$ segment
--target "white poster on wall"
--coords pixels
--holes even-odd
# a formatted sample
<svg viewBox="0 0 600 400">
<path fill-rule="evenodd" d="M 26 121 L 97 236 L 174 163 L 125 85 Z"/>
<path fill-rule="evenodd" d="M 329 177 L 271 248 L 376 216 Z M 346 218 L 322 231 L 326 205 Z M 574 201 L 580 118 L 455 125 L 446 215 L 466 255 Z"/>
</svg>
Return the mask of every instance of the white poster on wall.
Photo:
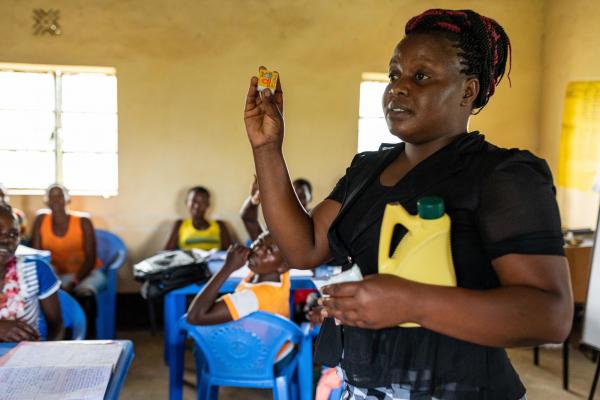
<svg viewBox="0 0 600 400">
<path fill-rule="evenodd" d="M 586 304 L 582 341 L 600 350 L 600 210 L 599 213 L 595 231 L 589 281 Z M 600 167 L 593 186 L 594 191 L 600 193 Z"/>
</svg>

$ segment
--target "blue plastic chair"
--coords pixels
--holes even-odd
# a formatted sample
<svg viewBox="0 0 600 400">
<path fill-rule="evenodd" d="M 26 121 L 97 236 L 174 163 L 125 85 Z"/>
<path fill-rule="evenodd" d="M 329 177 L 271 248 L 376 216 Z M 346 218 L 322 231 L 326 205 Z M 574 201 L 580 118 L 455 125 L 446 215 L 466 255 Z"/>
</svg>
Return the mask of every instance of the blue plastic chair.
<svg viewBox="0 0 600 400">
<path fill-rule="evenodd" d="M 107 277 L 107 287 L 97 293 L 96 298 L 97 307 L 96 328 L 96 339 L 113 339 L 115 336 L 116 302 L 117 276 L 118 269 L 123 265 L 127 254 L 127 249 L 121 238 L 107 230 L 95 229 L 97 249 L 97 255 L 103 264 L 103 271 Z"/>
<path fill-rule="evenodd" d="M 187 323 L 185 314 L 179 321 L 180 332 L 189 336 L 195 343 L 195 354 L 198 389 L 198 399 L 213 400 L 218 399 L 218 386 L 264 388 L 272 388 L 274 400 L 291 400 L 295 399 L 308 400 L 312 399 L 312 343 L 310 337 L 304 334 L 300 328 L 292 322 L 280 316 L 264 312 L 255 312 L 244 318 L 223 324 L 206 326 L 197 326 Z M 296 354 L 281 368 L 274 368 L 277 353 L 288 340 L 296 346 Z"/>
<path fill-rule="evenodd" d="M 72 332 L 71 340 L 84 340 L 86 335 L 87 324 L 85 315 L 80 305 L 73 297 L 63 290 L 59 290 L 58 295 L 60 303 L 64 328 L 70 328 Z"/>
</svg>

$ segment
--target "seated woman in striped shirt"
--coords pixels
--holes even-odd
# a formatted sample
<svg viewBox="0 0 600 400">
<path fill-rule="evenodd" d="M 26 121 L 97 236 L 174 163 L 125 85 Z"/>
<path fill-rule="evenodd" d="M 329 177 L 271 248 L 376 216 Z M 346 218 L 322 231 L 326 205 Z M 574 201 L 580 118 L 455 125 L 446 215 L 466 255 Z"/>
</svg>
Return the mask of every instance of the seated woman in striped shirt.
<svg viewBox="0 0 600 400">
<path fill-rule="evenodd" d="M 60 305 L 57 292 L 60 287 L 60 282 L 49 265 L 39 259 L 18 258 L 14 255 L 20 239 L 20 230 L 17 218 L 10 207 L 5 204 L 0 204 L 0 342 L 16 342 L 26 340 L 31 341 L 40 339 L 39 325 L 40 308 L 44 315 L 47 326 L 47 340 L 59 340 L 63 338 L 64 334 Z"/>
</svg>

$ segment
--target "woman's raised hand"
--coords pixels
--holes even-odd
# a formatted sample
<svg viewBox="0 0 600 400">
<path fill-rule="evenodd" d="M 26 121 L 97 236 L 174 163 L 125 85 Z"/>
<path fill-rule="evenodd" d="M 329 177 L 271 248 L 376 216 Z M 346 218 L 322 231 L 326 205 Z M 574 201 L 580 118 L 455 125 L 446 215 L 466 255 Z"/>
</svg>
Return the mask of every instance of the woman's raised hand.
<svg viewBox="0 0 600 400">
<path fill-rule="evenodd" d="M 252 148 L 255 150 L 264 146 L 276 146 L 281 147 L 283 141 L 284 131 L 283 106 L 283 93 L 280 80 L 278 78 L 276 89 L 274 95 L 268 88 L 260 92 L 257 89 L 258 78 L 254 76 L 251 80 L 245 104 L 244 119 L 246 129 Z"/>
</svg>

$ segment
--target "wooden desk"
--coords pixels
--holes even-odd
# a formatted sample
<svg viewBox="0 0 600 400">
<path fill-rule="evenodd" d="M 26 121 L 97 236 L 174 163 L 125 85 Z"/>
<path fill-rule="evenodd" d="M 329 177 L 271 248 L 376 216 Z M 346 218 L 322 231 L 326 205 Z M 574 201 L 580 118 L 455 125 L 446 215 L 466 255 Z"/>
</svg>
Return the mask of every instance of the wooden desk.
<svg viewBox="0 0 600 400">
<path fill-rule="evenodd" d="M 587 292 L 589 281 L 591 261 L 592 251 L 592 246 L 571 246 L 569 245 L 564 248 L 569 265 L 572 286 L 575 304 L 582 304 L 586 302 Z"/>
</svg>

